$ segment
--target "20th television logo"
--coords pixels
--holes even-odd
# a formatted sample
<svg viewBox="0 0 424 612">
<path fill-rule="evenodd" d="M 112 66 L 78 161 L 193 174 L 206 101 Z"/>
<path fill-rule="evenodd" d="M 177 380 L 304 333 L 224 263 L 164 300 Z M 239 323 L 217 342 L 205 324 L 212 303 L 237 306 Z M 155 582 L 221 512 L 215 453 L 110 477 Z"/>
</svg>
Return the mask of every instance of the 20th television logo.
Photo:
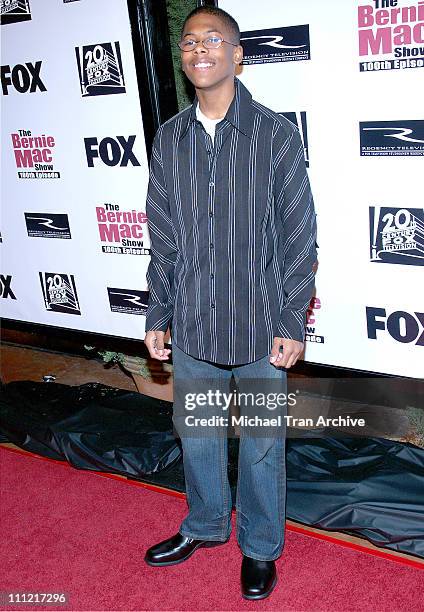
<svg viewBox="0 0 424 612">
<path fill-rule="evenodd" d="M 31 12 L 29 2 L 29 0 L 0 0 L 0 14 L 1 24 L 3 25 L 25 21 L 31 20 Z"/>
<path fill-rule="evenodd" d="M 122 64 L 119 41 L 80 46 L 75 48 L 79 74 L 82 97 L 126 93 Z"/>
<path fill-rule="evenodd" d="M 74 276 L 73 274 L 39 272 L 40 280 L 46 308 L 49 311 L 79 315 L 81 315 Z"/>
<path fill-rule="evenodd" d="M 370 258 L 372 262 L 411 265 L 424 265 L 424 208 L 369 207 L 370 229 Z"/>
</svg>

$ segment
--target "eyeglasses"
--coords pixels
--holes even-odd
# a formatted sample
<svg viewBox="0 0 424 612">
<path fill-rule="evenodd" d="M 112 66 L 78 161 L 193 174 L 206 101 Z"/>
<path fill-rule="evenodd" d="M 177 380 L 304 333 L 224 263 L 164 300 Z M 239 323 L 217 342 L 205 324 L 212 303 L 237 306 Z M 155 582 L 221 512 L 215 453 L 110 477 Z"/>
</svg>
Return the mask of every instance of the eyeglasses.
<svg viewBox="0 0 424 612">
<path fill-rule="evenodd" d="M 192 39 L 184 39 L 178 43 L 179 48 L 184 52 L 188 52 L 194 50 L 200 42 L 206 49 L 215 49 L 221 47 L 222 43 L 226 43 L 237 47 L 238 45 L 225 40 L 223 38 L 216 36 L 211 36 L 201 41 L 197 41 Z"/>
</svg>

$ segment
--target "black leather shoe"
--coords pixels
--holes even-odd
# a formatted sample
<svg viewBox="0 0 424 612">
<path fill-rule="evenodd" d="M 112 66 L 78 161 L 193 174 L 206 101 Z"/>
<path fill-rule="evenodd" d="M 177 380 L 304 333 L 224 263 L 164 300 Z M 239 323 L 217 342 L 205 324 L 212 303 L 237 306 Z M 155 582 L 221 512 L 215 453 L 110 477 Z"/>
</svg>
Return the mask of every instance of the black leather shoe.
<svg viewBox="0 0 424 612">
<path fill-rule="evenodd" d="M 186 537 L 178 533 L 176 535 L 153 546 L 147 550 L 144 560 L 148 565 L 155 566 L 166 566 L 173 565 L 186 561 L 198 548 L 205 547 L 215 547 L 227 543 L 223 541 L 216 541 L 198 540 Z"/>
<path fill-rule="evenodd" d="M 244 555 L 241 570 L 241 585 L 243 598 L 253 600 L 264 599 L 270 595 L 277 583 L 277 573 L 274 561 L 264 561 L 253 559 Z"/>
</svg>

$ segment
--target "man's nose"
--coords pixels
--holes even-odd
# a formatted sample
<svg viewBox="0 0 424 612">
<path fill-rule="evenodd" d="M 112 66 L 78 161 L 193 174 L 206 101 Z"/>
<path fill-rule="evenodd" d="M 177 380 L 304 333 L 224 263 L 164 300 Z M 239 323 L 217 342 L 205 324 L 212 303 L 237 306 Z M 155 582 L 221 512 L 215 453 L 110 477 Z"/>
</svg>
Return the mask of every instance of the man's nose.
<svg viewBox="0 0 424 612">
<path fill-rule="evenodd" d="M 200 40 L 199 42 L 193 51 L 193 52 L 198 54 L 202 53 L 206 53 L 209 51 L 203 45 L 203 44 Z"/>
</svg>

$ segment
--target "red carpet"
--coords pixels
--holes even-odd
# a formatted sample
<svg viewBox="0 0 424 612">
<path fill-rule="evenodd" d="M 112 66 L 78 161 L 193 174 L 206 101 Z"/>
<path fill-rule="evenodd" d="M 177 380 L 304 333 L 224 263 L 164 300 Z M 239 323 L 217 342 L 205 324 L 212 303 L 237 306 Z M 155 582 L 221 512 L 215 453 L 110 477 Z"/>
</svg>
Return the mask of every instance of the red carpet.
<svg viewBox="0 0 424 612">
<path fill-rule="evenodd" d="M 239 573 L 241 558 L 233 533 L 230 543 L 222 547 L 198 551 L 187 563 L 167 568 L 152 568 L 143 563 L 144 550 L 150 545 L 173 534 L 186 512 L 186 501 L 85 471 L 79 471 L 66 465 L 26 456 L 0 447 L 2 530 L 2 574 L 0 591 L 39 592 L 67 592 L 71 602 L 62 606 L 7 606 L 7 610 L 68 610 L 103 611 L 133 610 L 140 611 L 273 610 L 281 612 L 420 611 L 424 608 L 424 574 L 422 570 L 287 530 L 285 551 L 278 562 L 279 584 L 271 597 L 261 602 L 249 602 L 241 599 L 239 592 Z"/>
</svg>

